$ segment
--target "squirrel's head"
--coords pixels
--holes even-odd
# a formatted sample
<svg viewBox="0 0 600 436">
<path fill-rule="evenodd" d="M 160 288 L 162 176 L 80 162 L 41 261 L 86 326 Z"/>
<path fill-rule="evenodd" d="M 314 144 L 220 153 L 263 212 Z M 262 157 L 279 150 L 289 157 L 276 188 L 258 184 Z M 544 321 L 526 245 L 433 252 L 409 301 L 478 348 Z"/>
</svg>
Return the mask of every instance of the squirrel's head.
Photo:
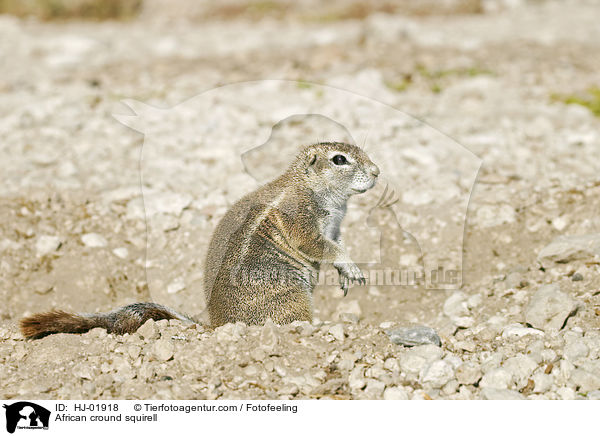
<svg viewBox="0 0 600 436">
<path fill-rule="evenodd" d="M 333 192 L 344 198 L 366 191 L 374 186 L 381 170 L 373 163 L 365 152 L 359 147 L 345 143 L 337 142 L 324 142 L 305 147 L 298 157 L 299 165 L 312 188 L 318 191 L 325 191 Z"/>
</svg>

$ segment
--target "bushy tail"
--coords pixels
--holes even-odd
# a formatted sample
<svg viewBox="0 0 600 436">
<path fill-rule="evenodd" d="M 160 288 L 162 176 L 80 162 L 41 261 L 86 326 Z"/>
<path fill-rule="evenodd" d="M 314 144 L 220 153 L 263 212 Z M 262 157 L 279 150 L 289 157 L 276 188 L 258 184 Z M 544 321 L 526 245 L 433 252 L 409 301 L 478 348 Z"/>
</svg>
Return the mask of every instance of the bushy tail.
<svg viewBox="0 0 600 436">
<path fill-rule="evenodd" d="M 105 328 L 108 333 L 122 334 L 134 332 L 149 319 L 157 320 L 166 319 L 176 319 L 191 323 L 196 323 L 193 319 L 177 312 L 165 306 L 147 302 L 145 303 L 134 303 L 106 313 L 86 314 L 75 314 L 57 310 L 32 315 L 21 320 L 20 326 L 23 336 L 29 339 L 37 339 L 55 333 L 83 333 L 97 327 Z"/>
</svg>

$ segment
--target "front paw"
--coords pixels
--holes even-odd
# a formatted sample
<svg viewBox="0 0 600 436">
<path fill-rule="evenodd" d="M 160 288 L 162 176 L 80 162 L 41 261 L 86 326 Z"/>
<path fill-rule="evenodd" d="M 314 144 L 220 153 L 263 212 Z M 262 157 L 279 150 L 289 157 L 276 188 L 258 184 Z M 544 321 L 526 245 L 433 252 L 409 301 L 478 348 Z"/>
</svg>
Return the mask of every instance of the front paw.
<svg viewBox="0 0 600 436">
<path fill-rule="evenodd" d="M 350 282 L 356 282 L 360 285 L 366 285 L 366 280 L 363 274 L 356 264 L 352 263 L 334 263 L 334 267 L 338 270 L 339 276 L 340 286 L 344 293 L 345 297 L 347 294 Z"/>
</svg>

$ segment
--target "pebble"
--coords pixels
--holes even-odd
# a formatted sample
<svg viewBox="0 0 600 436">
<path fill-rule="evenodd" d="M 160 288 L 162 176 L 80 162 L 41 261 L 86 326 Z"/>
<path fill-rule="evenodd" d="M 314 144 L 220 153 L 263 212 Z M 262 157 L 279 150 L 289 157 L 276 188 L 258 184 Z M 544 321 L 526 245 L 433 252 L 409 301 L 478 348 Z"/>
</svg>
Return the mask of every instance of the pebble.
<svg viewBox="0 0 600 436">
<path fill-rule="evenodd" d="M 549 374 L 546 374 L 542 372 L 539 372 L 533 375 L 532 379 L 534 383 L 534 387 L 533 392 L 536 393 L 544 393 L 550 390 L 552 387 L 554 380 L 553 376 Z"/>
<path fill-rule="evenodd" d="M 576 397 L 575 390 L 570 387 L 559 387 L 556 392 L 560 399 L 565 400 L 574 400 Z"/>
<path fill-rule="evenodd" d="M 422 345 L 431 344 L 441 347 L 441 339 L 434 329 L 426 326 L 415 326 L 413 327 L 404 327 L 387 330 L 386 333 L 390 336 L 390 340 L 394 343 L 399 345 L 403 345 L 408 347 Z"/>
<path fill-rule="evenodd" d="M 451 364 L 443 360 L 438 360 L 431 363 L 421 371 L 419 379 L 423 383 L 428 383 L 435 388 L 440 388 L 454 378 L 454 369 Z"/>
<path fill-rule="evenodd" d="M 88 233 L 81 236 L 81 240 L 86 247 L 93 248 L 99 248 L 106 247 L 108 244 L 107 240 L 102 236 L 96 233 Z"/>
<path fill-rule="evenodd" d="M 506 339 L 519 339 L 525 336 L 531 335 L 534 336 L 544 336 L 544 332 L 540 330 L 526 327 L 522 326 L 521 324 L 515 323 L 516 324 L 511 324 L 505 327 L 502 332 L 502 337 Z"/>
<path fill-rule="evenodd" d="M 126 259 L 128 257 L 129 253 L 127 248 L 123 247 L 118 247 L 120 248 L 116 248 L 112 251 L 114 255 L 122 259 Z"/>
<path fill-rule="evenodd" d="M 407 374 L 418 375 L 423 367 L 433 361 L 441 359 L 442 355 L 442 350 L 438 347 L 434 345 L 423 345 L 410 348 L 399 355 L 399 361 L 401 370 Z"/>
<path fill-rule="evenodd" d="M 154 340 L 160 338 L 159 330 L 156 323 L 153 319 L 148 319 L 143 325 L 138 328 L 137 332 L 142 338 L 146 340 L 146 342 Z"/>
<path fill-rule="evenodd" d="M 560 330 L 568 317 L 576 312 L 579 307 L 578 303 L 572 298 L 561 290 L 557 283 L 546 285 L 542 285 L 531 298 L 525 312 L 525 318 L 528 323 L 535 327 L 545 331 L 554 330 Z"/>
<path fill-rule="evenodd" d="M 482 373 L 480 367 L 476 364 L 471 362 L 467 362 L 459 366 L 456 370 L 456 376 L 459 383 L 463 385 L 472 385 L 478 382 L 482 378 Z"/>
<path fill-rule="evenodd" d="M 169 360 L 173 357 L 175 349 L 174 345 L 170 341 L 166 339 L 158 339 L 154 344 L 152 348 L 153 354 L 159 361 L 164 362 Z"/>
<path fill-rule="evenodd" d="M 563 353 L 564 357 L 568 360 L 575 364 L 576 364 L 582 359 L 588 356 L 589 352 L 589 349 L 583 339 L 579 339 L 566 344 Z"/>
<path fill-rule="evenodd" d="M 344 328 L 342 324 L 337 324 L 330 326 L 328 331 L 335 339 L 339 341 L 343 341 L 345 337 L 344 332 Z"/>
<path fill-rule="evenodd" d="M 578 281 L 582 281 L 584 279 L 582 274 L 577 272 L 578 273 L 573 274 L 571 278 L 571 280 L 575 282 Z"/>
<path fill-rule="evenodd" d="M 365 393 L 367 397 L 372 398 L 381 399 L 383 395 L 385 388 L 385 383 L 378 380 L 372 379 L 368 379 L 366 384 Z"/>
<path fill-rule="evenodd" d="M 443 313 L 450 318 L 454 318 L 468 315 L 469 311 L 466 293 L 458 291 L 454 293 L 449 297 L 445 300 L 443 307 Z"/>
<path fill-rule="evenodd" d="M 572 371 L 570 379 L 571 382 L 580 388 L 579 390 L 583 392 L 591 391 L 600 389 L 600 375 L 586 371 L 582 369 L 577 368 Z"/>
<path fill-rule="evenodd" d="M 384 392 L 383 395 L 384 400 L 408 400 L 409 398 L 407 391 L 401 387 L 387 387 Z"/>
<path fill-rule="evenodd" d="M 577 235 L 562 235 L 553 240 L 550 244 L 544 247 L 538 254 L 538 261 L 545 267 L 551 266 L 555 263 L 567 263 L 576 260 L 582 260 L 592 258 L 595 256 L 600 256 L 600 232 L 595 234 Z"/>
<path fill-rule="evenodd" d="M 479 384 L 483 388 L 487 387 L 497 389 L 507 389 L 512 383 L 513 378 L 512 373 L 501 367 L 497 367 L 490 370 L 484 374 Z"/>
<path fill-rule="evenodd" d="M 61 245 L 61 240 L 58 236 L 42 235 L 37 240 L 35 245 L 37 256 L 41 257 L 49 254 L 59 249 Z"/>
<path fill-rule="evenodd" d="M 279 340 L 279 333 L 277 328 L 273 322 L 269 318 L 262 327 L 260 331 L 259 341 L 261 348 L 267 352 L 271 352 L 277 347 Z"/>
<path fill-rule="evenodd" d="M 366 380 L 363 375 L 364 375 L 364 367 L 361 365 L 357 365 L 351 372 L 348 379 L 349 387 L 352 390 L 358 390 L 363 388 L 366 384 Z"/>
<path fill-rule="evenodd" d="M 525 387 L 529 378 L 538 366 L 537 362 L 530 357 L 523 354 L 519 354 L 506 360 L 503 364 L 502 368 L 509 372 L 512 376 L 513 381 L 516 383 L 518 389 Z"/>
<path fill-rule="evenodd" d="M 146 213 L 149 218 L 159 213 L 170 214 L 179 217 L 184 209 L 186 209 L 191 203 L 193 199 L 190 194 L 170 192 L 158 192 L 154 193 L 151 193 L 144 196 L 144 204 L 146 209 Z"/>
</svg>

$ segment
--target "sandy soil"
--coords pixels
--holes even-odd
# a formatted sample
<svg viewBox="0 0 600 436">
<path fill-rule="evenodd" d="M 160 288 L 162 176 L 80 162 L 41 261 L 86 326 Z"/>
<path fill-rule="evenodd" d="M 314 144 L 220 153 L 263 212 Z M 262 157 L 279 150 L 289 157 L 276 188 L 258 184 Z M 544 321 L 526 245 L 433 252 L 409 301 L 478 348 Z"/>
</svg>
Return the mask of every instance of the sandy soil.
<svg viewBox="0 0 600 436">
<path fill-rule="evenodd" d="M 186 13 L 151 2 L 139 18 L 124 22 L 43 22 L 0 15 L 0 160 L 0 290 L 0 396 L 4 398 L 383 398 L 391 399 L 454 398 L 600 398 L 600 160 L 600 119 L 584 106 L 560 102 L 560 95 L 582 95 L 598 84 L 600 31 L 596 18 L 600 9 L 594 2 L 489 2 L 482 13 L 388 13 L 385 8 L 341 14 L 339 9 L 309 16 L 301 6 L 288 14 L 273 10 L 264 18 L 253 9 L 227 9 L 211 15 L 203 9 Z M 445 291 L 375 284 L 352 288 L 345 299 L 336 286 L 321 285 L 314 292 L 316 322 L 279 326 L 227 325 L 215 330 L 166 322 L 148 323 L 136 334 L 116 337 L 98 329 L 83 335 L 57 335 L 34 341 L 23 340 L 16 326 L 22 316 L 51 308 L 86 312 L 105 311 L 130 302 L 154 300 L 195 315 L 203 310 L 202 269 L 210 234 L 230 203 L 259 184 L 270 171 L 240 157 L 269 139 L 278 152 L 267 146 L 255 156 L 279 169 L 298 142 L 336 138 L 346 133 L 308 117 L 276 124 L 303 109 L 336 114 L 358 143 L 364 140 L 399 202 L 373 215 L 382 239 L 382 265 L 367 265 L 365 219 L 383 193 L 384 184 L 353 201 L 343 231 L 354 258 L 364 258 L 363 269 L 414 265 L 416 239 L 430 258 L 462 264 L 462 288 Z M 438 331 L 443 347 L 427 345 L 410 348 L 392 343 L 386 331 L 395 326 L 427 325 Z M 122 99 L 134 99 L 161 109 L 129 122 L 147 135 L 120 124 L 112 114 L 131 114 Z M 264 79 L 290 79 L 299 83 L 264 83 L 223 90 L 206 101 L 200 93 L 227 84 Z M 145 196 L 157 198 L 158 210 L 146 217 L 141 206 L 140 168 Z M 437 153 L 458 143 L 483 162 L 480 169 L 460 153 Z M 562 235 L 587 235 L 555 248 L 549 245 Z M 346 91 L 369 97 L 373 103 L 348 103 Z M 251 108 L 258 102 L 272 111 L 262 116 Z M 384 112 L 377 101 L 401 111 Z"/>
</svg>

